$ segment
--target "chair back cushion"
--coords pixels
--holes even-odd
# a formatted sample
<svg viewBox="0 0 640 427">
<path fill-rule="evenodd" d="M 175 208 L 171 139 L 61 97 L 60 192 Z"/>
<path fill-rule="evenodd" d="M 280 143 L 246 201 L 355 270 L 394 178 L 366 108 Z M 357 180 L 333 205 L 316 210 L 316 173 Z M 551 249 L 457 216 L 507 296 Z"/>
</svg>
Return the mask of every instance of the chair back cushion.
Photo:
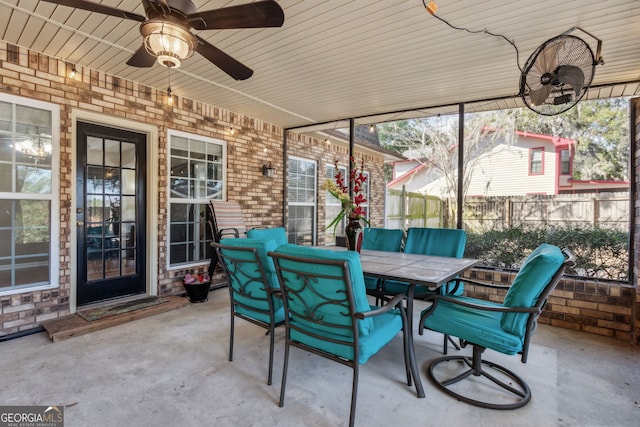
<svg viewBox="0 0 640 427">
<path fill-rule="evenodd" d="M 518 273 L 504 298 L 503 305 L 509 307 L 533 307 L 538 302 L 538 298 L 565 261 L 563 253 L 558 247 L 548 244 L 540 244 L 527 258 Z M 501 320 L 501 327 L 505 330 L 519 336 L 524 336 L 529 313 L 504 313 Z"/>
<path fill-rule="evenodd" d="M 221 230 L 234 228 L 238 230 L 239 236 L 237 237 L 244 237 L 246 230 L 246 226 L 242 214 L 242 210 L 238 202 L 211 200 L 210 203 L 214 220 L 214 225 L 216 229 L 216 233 L 219 233 Z"/>
<path fill-rule="evenodd" d="M 463 258 L 467 238 L 465 230 L 455 229 L 432 228 L 409 228 L 407 232 L 407 237 L 404 252 L 407 253 Z"/>
<path fill-rule="evenodd" d="M 372 228 L 368 227 L 364 228 L 362 249 L 396 252 L 400 251 L 401 244 L 403 236 L 403 230 L 398 229 Z"/>
<path fill-rule="evenodd" d="M 348 306 L 328 303 L 327 299 L 333 298 L 344 302 L 346 297 L 345 281 L 318 277 L 314 289 L 322 289 L 321 293 L 311 289 L 306 289 L 299 299 L 289 300 L 290 311 L 308 311 L 312 306 L 316 317 L 325 319 L 327 323 L 331 323 L 344 326 L 340 328 L 325 327 L 319 324 L 306 324 L 310 329 L 314 328 L 350 337 L 352 333 L 348 326 L 352 324 L 352 320 L 349 315 Z M 362 269 L 358 252 L 351 251 L 337 251 L 287 244 L 279 247 L 275 252 L 299 257 L 313 259 L 346 261 L 352 288 L 352 293 L 355 306 L 354 312 L 366 312 L 371 310 L 367 297 Z M 321 275 L 325 272 L 332 275 L 336 273 L 337 267 L 311 263 L 303 266 L 296 265 L 296 269 L 304 268 L 305 272 Z M 358 320 L 358 331 L 360 335 L 365 336 L 369 335 L 373 328 L 373 322 L 371 318 Z M 294 282 L 300 279 L 294 273 L 289 276 L 282 279 Z M 304 306 L 291 308 L 291 304 L 299 304 Z M 282 265 L 286 265 L 286 260 L 281 260 Z"/>
<path fill-rule="evenodd" d="M 407 237 L 404 253 L 409 253 L 460 258 L 463 258 L 467 238 L 465 230 L 456 229 L 433 228 L 408 228 Z M 455 282 L 450 282 L 440 287 L 440 294 L 462 295 L 465 286 L 459 282 L 456 288 Z"/>
<path fill-rule="evenodd" d="M 267 255 L 268 252 L 276 249 L 275 241 L 263 239 L 239 238 L 227 238 L 222 240 L 221 244 L 225 246 L 221 251 L 226 268 L 229 274 L 229 287 L 234 301 L 238 303 L 236 310 L 241 313 L 269 323 L 269 317 L 265 313 L 269 310 L 267 287 L 279 288 L 279 283 L 276 274 L 273 259 Z M 252 248 L 256 249 L 257 256 L 263 266 L 265 277 L 262 277 L 253 252 L 242 250 L 233 250 L 233 248 Z M 283 302 L 278 298 L 272 298 L 274 311 L 280 310 Z M 263 315 L 257 315 L 252 309 L 261 311 Z M 238 262 L 231 261 L 236 259 Z"/>
<path fill-rule="evenodd" d="M 276 243 L 276 247 L 288 243 L 287 238 L 286 229 L 283 227 L 277 227 L 273 228 L 263 228 L 251 229 L 247 231 L 247 237 L 250 238 L 263 239 L 272 240 Z"/>
</svg>

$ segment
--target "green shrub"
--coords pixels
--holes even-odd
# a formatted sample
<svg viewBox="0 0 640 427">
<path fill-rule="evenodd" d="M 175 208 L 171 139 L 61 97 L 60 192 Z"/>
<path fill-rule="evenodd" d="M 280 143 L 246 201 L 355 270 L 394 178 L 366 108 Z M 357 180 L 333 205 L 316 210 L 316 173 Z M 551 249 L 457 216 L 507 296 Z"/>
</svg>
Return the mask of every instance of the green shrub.
<svg viewBox="0 0 640 427">
<path fill-rule="evenodd" d="M 491 230 L 481 233 L 469 233 L 465 253 L 466 257 L 482 259 L 482 265 L 510 269 L 518 269 L 526 257 L 541 243 L 549 243 L 562 248 L 567 247 L 575 254 L 577 261 L 574 268 L 567 270 L 567 274 L 583 276 L 622 280 L 627 280 L 629 272 L 628 255 L 628 232 L 597 227 L 561 226 L 544 228 L 518 226 L 502 230 Z"/>
</svg>

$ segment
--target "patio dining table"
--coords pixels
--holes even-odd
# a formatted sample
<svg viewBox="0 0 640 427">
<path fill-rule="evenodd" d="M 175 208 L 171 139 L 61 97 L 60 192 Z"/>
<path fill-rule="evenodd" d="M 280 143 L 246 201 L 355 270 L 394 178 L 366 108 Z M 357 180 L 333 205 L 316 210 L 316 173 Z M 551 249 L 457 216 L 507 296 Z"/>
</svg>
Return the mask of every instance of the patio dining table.
<svg viewBox="0 0 640 427">
<path fill-rule="evenodd" d="M 389 252 L 373 250 L 362 250 L 360 254 L 362 269 L 365 275 L 387 280 L 392 280 L 407 283 L 407 313 L 411 339 L 411 352 L 415 354 L 413 346 L 413 304 L 415 288 L 418 284 L 435 290 L 479 263 L 479 259 L 447 257 L 417 254 L 409 254 L 401 252 Z M 417 387 L 419 397 L 425 397 L 419 374 L 415 376 L 418 382 Z M 331 247 L 331 249 L 341 249 L 343 248 Z"/>
</svg>

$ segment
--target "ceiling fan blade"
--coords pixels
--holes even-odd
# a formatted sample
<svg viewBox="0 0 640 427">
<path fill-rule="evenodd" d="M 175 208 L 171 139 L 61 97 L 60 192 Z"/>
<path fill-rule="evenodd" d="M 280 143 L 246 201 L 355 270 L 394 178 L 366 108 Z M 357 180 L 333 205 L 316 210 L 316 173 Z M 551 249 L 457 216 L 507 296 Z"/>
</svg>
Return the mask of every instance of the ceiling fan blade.
<svg viewBox="0 0 640 427">
<path fill-rule="evenodd" d="M 557 66 L 557 54 L 560 47 L 559 44 L 552 44 L 544 48 L 537 57 L 535 61 L 534 66 L 541 76 L 546 73 L 552 73 Z"/>
<path fill-rule="evenodd" d="M 539 88 L 530 92 L 529 95 L 531 102 L 534 106 L 538 106 L 543 104 L 550 94 L 552 90 L 552 85 L 544 85 Z"/>
<path fill-rule="evenodd" d="M 571 65 L 562 65 L 558 67 L 557 76 L 559 82 L 568 85 L 572 87 L 576 94 L 579 94 L 582 89 L 584 82 L 584 73 L 579 67 Z"/>
<path fill-rule="evenodd" d="M 188 16 L 197 13 L 197 8 L 191 0 L 157 0 L 168 6 L 175 10 L 182 12 L 186 16 Z"/>
<path fill-rule="evenodd" d="M 282 9 L 276 1 L 260 1 L 258 2 L 218 9 L 195 13 L 188 16 L 187 18 L 192 28 L 199 30 L 224 29 L 250 28 L 281 27 L 284 22 L 284 13 Z"/>
<path fill-rule="evenodd" d="M 103 14 L 137 21 L 142 22 L 146 21 L 146 17 L 123 10 L 87 1 L 83 0 L 43 0 L 43 1 L 55 4 L 74 8 Z"/>
<path fill-rule="evenodd" d="M 219 68 L 236 80 L 245 80 L 252 76 L 253 72 L 252 70 L 209 43 L 200 37 L 196 36 L 199 42 L 196 51 Z"/>
<path fill-rule="evenodd" d="M 141 67 L 143 68 L 152 67 L 156 61 L 156 57 L 148 53 L 144 46 L 141 46 L 134 54 L 125 64 L 136 67 Z"/>
</svg>

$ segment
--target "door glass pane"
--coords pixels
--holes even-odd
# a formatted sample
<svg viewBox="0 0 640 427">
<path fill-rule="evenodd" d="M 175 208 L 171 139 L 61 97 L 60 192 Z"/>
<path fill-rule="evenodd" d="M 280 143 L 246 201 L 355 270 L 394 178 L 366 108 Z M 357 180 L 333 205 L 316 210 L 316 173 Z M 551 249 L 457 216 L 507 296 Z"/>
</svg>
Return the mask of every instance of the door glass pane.
<svg viewBox="0 0 640 427">
<path fill-rule="evenodd" d="M 135 194 L 135 171 L 133 170 L 124 169 L 121 171 L 122 175 L 122 194 Z"/>
<path fill-rule="evenodd" d="M 113 166 L 120 167 L 120 142 L 112 140 L 105 140 L 105 159 L 104 164 L 107 166 Z"/>
<path fill-rule="evenodd" d="M 94 137 L 89 136 L 87 139 L 87 151 L 86 149 L 87 163 L 89 165 L 103 165 L 103 148 L 102 139 Z"/>
<path fill-rule="evenodd" d="M 136 164 L 136 159 L 135 144 L 126 142 L 122 142 L 122 155 L 121 164 L 123 168 L 135 168 Z"/>
</svg>

